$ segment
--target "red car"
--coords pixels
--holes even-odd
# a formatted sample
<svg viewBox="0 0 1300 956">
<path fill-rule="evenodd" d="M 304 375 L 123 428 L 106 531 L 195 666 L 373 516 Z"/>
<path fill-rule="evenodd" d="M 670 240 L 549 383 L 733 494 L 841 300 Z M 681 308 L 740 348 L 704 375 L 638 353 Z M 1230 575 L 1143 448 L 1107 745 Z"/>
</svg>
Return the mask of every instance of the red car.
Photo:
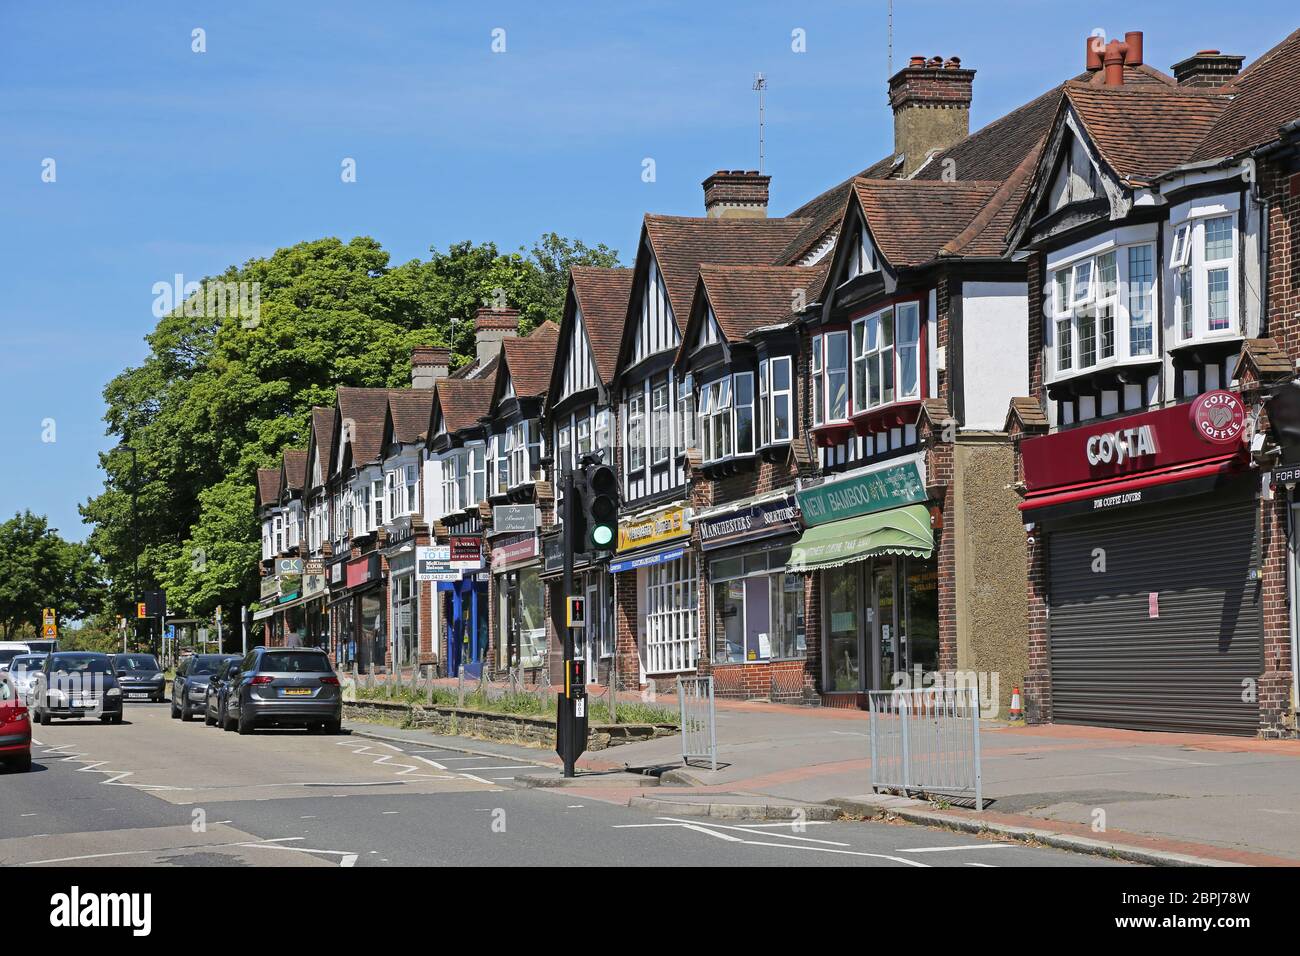
<svg viewBox="0 0 1300 956">
<path fill-rule="evenodd" d="M 31 725 L 27 708 L 22 702 L 14 683 L 5 675 L 0 675 L 0 760 L 19 771 L 28 771 L 31 767 Z"/>
</svg>

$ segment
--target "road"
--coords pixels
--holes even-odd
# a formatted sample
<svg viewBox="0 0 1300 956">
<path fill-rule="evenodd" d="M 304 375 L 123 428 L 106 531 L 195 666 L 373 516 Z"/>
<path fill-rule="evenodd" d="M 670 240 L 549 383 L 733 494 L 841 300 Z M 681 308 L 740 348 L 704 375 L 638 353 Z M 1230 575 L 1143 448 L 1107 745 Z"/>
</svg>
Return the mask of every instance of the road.
<svg viewBox="0 0 1300 956">
<path fill-rule="evenodd" d="M 559 790 L 519 788 L 513 778 L 531 769 L 515 758 L 474 755 L 458 750 L 396 745 L 346 733 L 338 736 L 271 730 L 247 737 L 169 718 L 168 704 L 130 703 L 122 726 L 93 721 L 59 722 L 36 728 L 33 772 L 0 775 L 5 811 L 0 817 L 0 866 L 436 866 L 440 865 L 661 866 L 1114 866 L 1114 861 L 935 830 L 875 822 L 744 823 L 664 816 Z M 490 752 L 491 744 L 466 740 L 467 748 Z"/>
</svg>

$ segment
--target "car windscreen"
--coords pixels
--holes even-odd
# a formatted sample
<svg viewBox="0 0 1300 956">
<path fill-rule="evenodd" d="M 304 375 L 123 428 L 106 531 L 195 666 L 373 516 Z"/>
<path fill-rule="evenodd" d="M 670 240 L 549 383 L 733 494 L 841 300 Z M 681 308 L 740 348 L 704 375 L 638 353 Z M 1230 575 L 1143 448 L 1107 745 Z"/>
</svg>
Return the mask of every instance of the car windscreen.
<svg viewBox="0 0 1300 956">
<path fill-rule="evenodd" d="M 20 648 L 13 648 L 9 649 L 0 649 L 0 663 L 8 663 L 19 655 L 27 653 L 27 651 Z"/>
<path fill-rule="evenodd" d="M 259 666 L 259 670 L 269 672 L 303 672 L 307 673 L 328 672 L 332 670 L 326 655 L 318 652 L 277 652 L 264 655 Z"/>
<path fill-rule="evenodd" d="M 110 673 L 109 660 L 106 656 L 88 656 L 56 654 L 51 657 L 50 669 L 51 673 L 65 672 L 70 673 Z"/>
<path fill-rule="evenodd" d="M 118 654 L 115 659 L 119 670 L 138 671 L 156 671 L 160 670 L 157 660 L 153 655 L 128 655 Z"/>
<path fill-rule="evenodd" d="M 229 658 L 201 656 L 193 658 L 188 672 L 189 676 L 210 675 L 218 672 L 228 662 Z"/>
<path fill-rule="evenodd" d="M 11 673 L 16 675 L 26 672 L 38 672 L 43 670 L 46 658 L 44 656 L 28 655 L 20 655 L 12 660 L 11 667 Z"/>
</svg>

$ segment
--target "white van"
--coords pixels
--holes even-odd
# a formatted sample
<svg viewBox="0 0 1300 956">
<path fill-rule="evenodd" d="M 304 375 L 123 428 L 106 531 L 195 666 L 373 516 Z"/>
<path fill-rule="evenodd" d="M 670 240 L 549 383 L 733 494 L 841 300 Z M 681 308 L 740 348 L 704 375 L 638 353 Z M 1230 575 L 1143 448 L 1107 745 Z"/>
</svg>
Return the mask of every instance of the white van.
<svg viewBox="0 0 1300 956">
<path fill-rule="evenodd" d="M 27 654 L 31 652 L 29 645 L 25 643 L 0 641 L 0 673 L 8 672 L 10 663 L 13 658 L 21 654 Z"/>
</svg>

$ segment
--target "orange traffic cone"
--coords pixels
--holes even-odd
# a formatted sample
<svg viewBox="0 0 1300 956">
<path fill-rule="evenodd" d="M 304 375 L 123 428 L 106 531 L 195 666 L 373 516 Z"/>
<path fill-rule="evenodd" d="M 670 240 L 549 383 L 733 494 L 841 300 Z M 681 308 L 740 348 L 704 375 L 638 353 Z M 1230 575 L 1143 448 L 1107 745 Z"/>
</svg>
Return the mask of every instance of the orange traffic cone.
<svg viewBox="0 0 1300 956">
<path fill-rule="evenodd" d="M 1010 707 L 1010 720 L 1018 720 L 1022 718 L 1022 714 L 1020 690 L 1018 686 L 1015 686 L 1012 693 Z"/>
</svg>

